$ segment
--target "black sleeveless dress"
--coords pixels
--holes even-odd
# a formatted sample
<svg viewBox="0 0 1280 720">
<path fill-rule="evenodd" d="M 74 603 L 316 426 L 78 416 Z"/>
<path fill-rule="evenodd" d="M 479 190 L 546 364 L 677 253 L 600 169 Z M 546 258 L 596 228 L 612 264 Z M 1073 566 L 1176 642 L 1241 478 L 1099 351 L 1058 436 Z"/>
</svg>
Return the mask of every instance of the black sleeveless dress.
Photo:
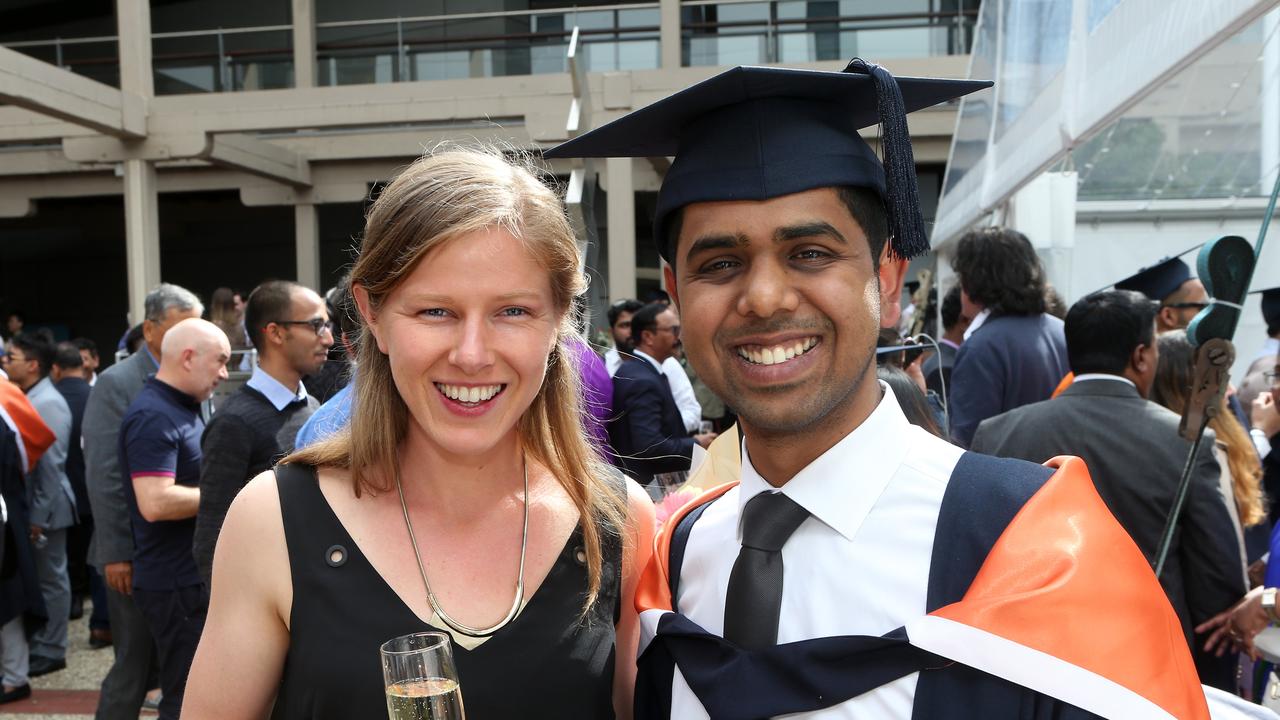
<svg viewBox="0 0 1280 720">
<path fill-rule="evenodd" d="M 422 622 L 393 591 L 361 553 L 324 498 L 311 466 L 279 466 L 276 472 L 293 585 L 290 644 L 272 718 L 276 720 L 371 720 L 387 717 L 379 654 L 380 645 L 395 636 L 436 629 Z M 468 720 L 543 719 L 613 719 L 612 688 L 614 670 L 615 624 L 619 606 L 621 549 L 616 539 L 605 542 L 599 599 L 585 619 L 580 618 L 588 581 L 580 527 L 573 532 L 545 580 L 517 619 L 472 651 L 454 644 L 453 651 Z M 334 545 L 346 556 L 343 562 L 332 562 Z"/>
</svg>

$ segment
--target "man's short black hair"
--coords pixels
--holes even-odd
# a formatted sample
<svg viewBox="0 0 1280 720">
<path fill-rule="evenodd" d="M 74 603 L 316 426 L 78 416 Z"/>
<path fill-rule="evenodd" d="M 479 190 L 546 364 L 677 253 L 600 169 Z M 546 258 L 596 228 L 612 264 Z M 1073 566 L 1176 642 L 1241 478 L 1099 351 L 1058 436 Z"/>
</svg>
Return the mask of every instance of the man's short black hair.
<svg viewBox="0 0 1280 720">
<path fill-rule="evenodd" d="M 1065 332 L 1070 369 L 1078 376 L 1089 373 L 1122 374 L 1129 364 L 1133 351 L 1140 346 L 1150 346 L 1154 341 L 1154 322 L 1160 304 L 1135 291 L 1113 290 L 1094 293 L 1079 300 L 1069 310 L 1065 319 Z"/>
<path fill-rule="evenodd" d="M 940 311 L 941 320 L 944 331 L 949 331 L 958 323 L 962 312 L 962 305 L 960 295 L 960 289 L 959 285 L 955 285 L 947 292 L 942 301 Z"/>
<path fill-rule="evenodd" d="M 80 353 L 80 349 L 75 342 L 59 342 L 55 348 L 53 358 L 53 364 L 59 368 L 65 370 L 74 369 L 83 367 L 83 357 Z"/>
<path fill-rule="evenodd" d="M 634 313 L 631 323 L 631 343 L 633 347 L 638 347 L 641 341 L 643 331 L 655 332 L 657 328 L 657 316 L 669 310 L 669 306 L 659 303 L 651 303 L 643 306 Z"/>
<path fill-rule="evenodd" d="M 860 187 L 841 186 L 836 188 L 838 196 L 851 216 L 863 231 L 866 236 L 871 254 L 874 269 L 878 270 L 880 255 L 888 239 L 888 220 L 884 202 L 875 191 Z M 675 271 L 677 263 L 676 253 L 682 224 L 684 207 L 670 213 L 665 234 L 669 247 L 668 257 L 663 257 Z"/>
<path fill-rule="evenodd" d="M 633 314 L 645 306 L 644 304 L 634 299 L 621 299 L 611 304 L 607 312 L 608 323 L 611 328 L 616 325 L 619 319 L 623 313 L 629 313 Z"/>
<path fill-rule="evenodd" d="M 297 319 L 291 317 L 293 295 L 296 289 L 305 287 L 294 282 L 278 280 L 269 280 L 256 287 L 251 293 L 247 301 L 244 318 L 245 328 L 254 347 L 261 353 L 264 349 L 264 330 L 269 323 Z"/>
<path fill-rule="evenodd" d="M 1045 312 L 1045 276 L 1037 254 L 1027 237 L 1018 231 L 1001 227 L 988 227 L 969 231 L 959 240 L 952 264 L 967 295 L 990 311 L 993 316 L 1010 315 L 1038 315 Z"/>
<path fill-rule="evenodd" d="M 86 351 L 95 359 L 100 357 L 97 345 L 93 340 L 85 337 L 78 337 L 71 341 L 77 348 L 79 350 Z"/>
<path fill-rule="evenodd" d="M 42 378 L 48 374 L 53 363 L 54 353 L 53 345 L 38 333 L 22 332 L 14 336 L 10 341 L 14 349 L 21 350 L 26 358 L 36 360 L 39 374 Z"/>
</svg>

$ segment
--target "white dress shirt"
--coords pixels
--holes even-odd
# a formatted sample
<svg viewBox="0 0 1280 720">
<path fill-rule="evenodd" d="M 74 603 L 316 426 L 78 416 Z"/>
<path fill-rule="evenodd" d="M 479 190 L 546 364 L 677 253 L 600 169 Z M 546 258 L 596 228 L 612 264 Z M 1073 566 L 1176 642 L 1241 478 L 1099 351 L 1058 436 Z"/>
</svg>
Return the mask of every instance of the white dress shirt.
<svg viewBox="0 0 1280 720">
<path fill-rule="evenodd" d="M 963 335 L 963 340 L 967 340 L 991 317 L 991 311 L 988 309 L 983 309 L 971 320 L 970 324 Z"/>
<path fill-rule="evenodd" d="M 935 525 L 946 486 L 963 450 L 908 423 L 891 391 L 882 383 L 883 399 L 865 422 L 789 480 L 780 491 L 812 513 L 783 547 L 784 581 L 778 643 L 831 636 L 850 635 L 880 636 L 925 613 Z M 690 534 L 682 566 L 678 603 L 680 612 L 711 633 L 722 634 L 728 580 L 741 543 L 740 513 L 749 499 L 760 492 L 777 491 L 756 472 L 744 448 L 740 484 L 705 509 Z M 834 720 L 911 718 L 917 672 L 828 709 L 785 716 Z M 709 717 L 677 669 L 673 680 L 672 719 L 687 720 Z"/>
<path fill-rule="evenodd" d="M 1123 376 L 1106 373 L 1087 373 L 1074 376 L 1072 382 L 1075 383 L 1093 381 L 1113 381 L 1125 383 L 1136 389 L 1136 384 L 1131 380 Z"/>
</svg>

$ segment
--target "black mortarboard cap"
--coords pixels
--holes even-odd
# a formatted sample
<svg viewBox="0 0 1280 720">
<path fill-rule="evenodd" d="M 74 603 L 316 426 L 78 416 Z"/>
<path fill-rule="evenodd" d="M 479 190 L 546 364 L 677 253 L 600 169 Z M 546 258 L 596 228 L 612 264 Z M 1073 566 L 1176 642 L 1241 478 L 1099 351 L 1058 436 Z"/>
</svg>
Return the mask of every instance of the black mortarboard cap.
<svg viewBox="0 0 1280 720">
<path fill-rule="evenodd" d="M 1257 294 L 1261 295 L 1261 311 L 1268 328 L 1275 328 L 1280 327 L 1280 287 L 1273 288 L 1256 291 L 1250 294 Z"/>
<path fill-rule="evenodd" d="M 906 259 L 926 252 L 929 247 L 920 212 L 915 170 L 905 114 L 991 86 L 989 81 L 895 77 L 879 66 L 854 59 L 843 72 L 761 67 L 735 67 L 546 151 L 545 157 L 675 157 L 659 191 L 654 228 L 658 251 L 670 261 L 673 250 L 664 236 L 669 214 L 691 203 L 730 200 L 762 200 L 822 187 L 856 186 L 875 190 L 885 203 L 894 254 Z M 880 123 L 883 165 L 857 131 Z"/>
<path fill-rule="evenodd" d="M 1188 265 L 1177 257 L 1169 257 L 1151 266 L 1143 268 L 1137 273 L 1116 283 L 1115 289 L 1137 291 L 1158 302 L 1162 302 L 1193 276 Z"/>
</svg>

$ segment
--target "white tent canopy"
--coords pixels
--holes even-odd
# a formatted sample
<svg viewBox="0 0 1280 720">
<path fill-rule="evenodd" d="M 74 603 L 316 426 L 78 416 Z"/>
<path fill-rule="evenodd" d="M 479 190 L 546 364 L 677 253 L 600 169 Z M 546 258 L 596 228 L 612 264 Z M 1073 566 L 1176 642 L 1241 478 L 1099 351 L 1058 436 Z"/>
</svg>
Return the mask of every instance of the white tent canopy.
<svg viewBox="0 0 1280 720">
<path fill-rule="evenodd" d="M 1169 84 L 1191 65 L 1255 25 L 1274 33 L 1273 23 L 1257 22 L 1278 0 L 987 0 L 981 8 L 969 77 L 995 79 L 995 88 L 967 97 L 962 103 L 932 239 L 934 248 L 940 248 L 1001 207 L 1018 191 L 1104 130 L 1114 130 L 1124 114 Z M 1184 193 L 1173 197 L 1233 198 L 1269 194 L 1275 171 L 1276 144 L 1260 137 L 1254 122 L 1252 186 L 1224 184 L 1223 192 Z M 1154 179 L 1155 190 L 1178 174 L 1153 165 L 1149 178 L 1108 198 L 1118 200 L 1150 199 Z M 1237 82 L 1197 95 L 1196 89 L 1184 89 L 1180 97 L 1209 97 L 1226 114 L 1233 94 L 1250 91 Z M 1276 102 L 1275 69 L 1270 69 L 1272 82 L 1258 81 L 1269 69 L 1244 67 L 1254 74 L 1252 104 Z M 1086 169 L 1074 167 L 1081 175 L 1081 200 L 1085 200 Z M 1262 66 L 1264 57 L 1248 58 L 1250 66 Z M 1181 168 L 1191 174 L 1204 176 L 1203 168 Z M 1276 39 L 1259 37 L 1263 45 L 1277 45 Z"/>
</svg>

